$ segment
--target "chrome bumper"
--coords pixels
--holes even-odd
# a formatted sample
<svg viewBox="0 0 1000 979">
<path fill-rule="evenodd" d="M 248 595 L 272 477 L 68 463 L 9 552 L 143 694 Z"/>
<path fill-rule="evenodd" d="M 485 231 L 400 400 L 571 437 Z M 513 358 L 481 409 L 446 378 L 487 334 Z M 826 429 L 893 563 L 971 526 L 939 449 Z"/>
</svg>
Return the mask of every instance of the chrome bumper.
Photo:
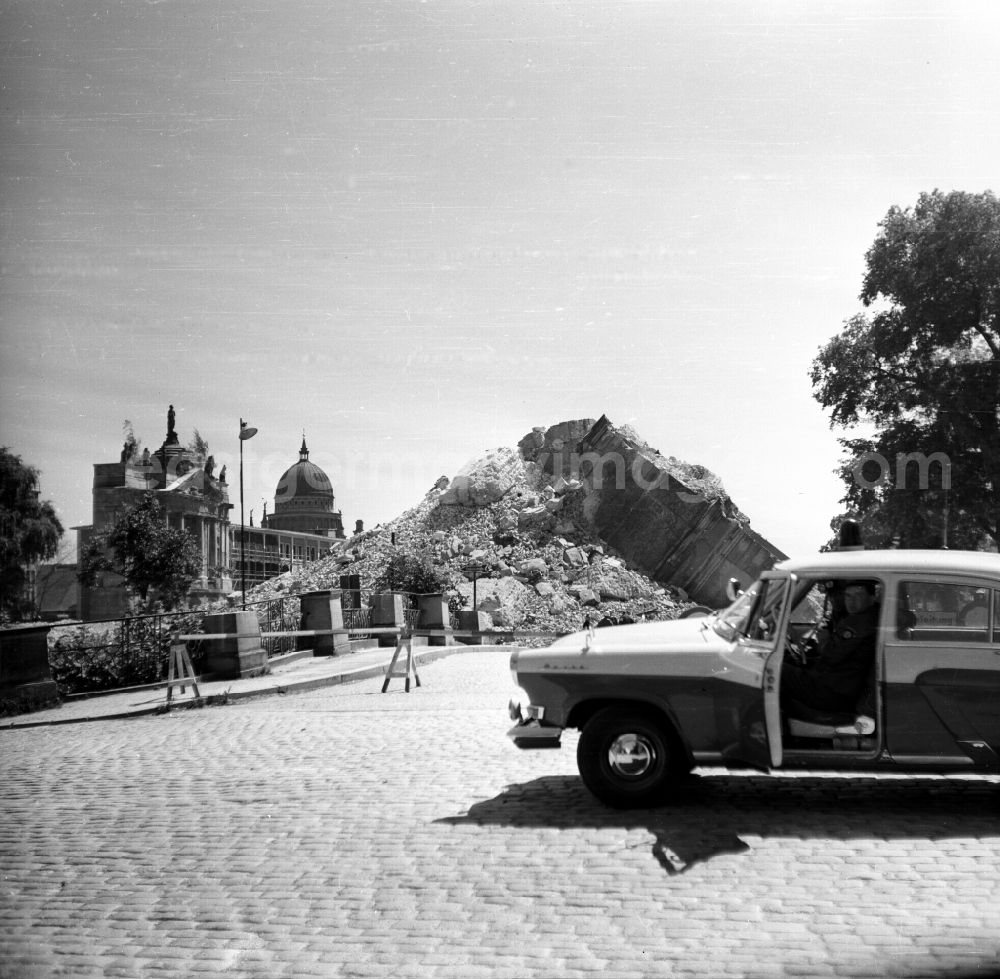
<svg viewBox="0 0 1000 979">
<path fill-rule="evenodd" d="M 517 723 L 506 734 L 517 747 L 524 749 L 547 748 L 559 748 L 563 728 L 554 726 L 546 726 L 535 720 L 530 720 Z"/>
</svg>

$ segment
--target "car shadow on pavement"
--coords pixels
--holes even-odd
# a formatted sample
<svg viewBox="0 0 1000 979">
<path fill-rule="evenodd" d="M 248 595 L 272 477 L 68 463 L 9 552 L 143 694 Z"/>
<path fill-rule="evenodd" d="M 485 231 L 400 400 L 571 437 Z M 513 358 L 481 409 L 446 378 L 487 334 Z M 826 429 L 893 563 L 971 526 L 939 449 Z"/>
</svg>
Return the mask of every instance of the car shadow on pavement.
<svg viewBox="0 0 1000 979">
<path fill-rule="evenodd" d="M 496 797 L 472 805 L 466 814 L 438 819 L 437 823 L 508 827 L 644 829 L 653 835 L 652 855 L 669 874 L 678 874 L 715 857 L 749 851 L 745 838 L 812 838 L 827 841 L 971 838 L 996 835 L 1000 808 L 1000 783 L 984 779 L 947 779 L 928 777 L 879 778 L 862 776 L 773 776 L 709 774 L 688 778 L 671 800 L 656 808 L 626 811 L 607 808 L 590 795 L 577 776 L 551 776 L 509 786 Z"/>
</svg>

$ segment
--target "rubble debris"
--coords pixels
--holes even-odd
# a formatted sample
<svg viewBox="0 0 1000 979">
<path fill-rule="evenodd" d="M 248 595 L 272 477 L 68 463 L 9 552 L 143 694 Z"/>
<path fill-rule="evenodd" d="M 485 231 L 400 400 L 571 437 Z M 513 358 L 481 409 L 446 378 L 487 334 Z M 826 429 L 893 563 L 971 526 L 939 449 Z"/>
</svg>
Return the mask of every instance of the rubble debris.
<svg viewBox="0 0 1000 979">
<path fill-rule="evenodd" d="M 247 601 L 337 587 L 341 574 L 359 575 L 363 589 L 371 588 L 395 553 L 429 558 L 447 582 L 446 596 L 452 609 L 488 613 L 497 629 L 524 627 L 563 633 L 583 628 L 588 619 L 618 622 L 677 617 L 693 602 L 722 605 L 712 593 L 713 555 L 721 540 L 746 566 L 741 578 L 751 577 L 750 566 L 772 563 L 781 553 L 749 530 L 747 520 L 726 495 L 720 479 L 706 469 L 660 455 L 625 426 L 616 430 L 604 416 L 600 420 L 582 419 L 534 429 L 513 449 L 497 448 L 467 463 L 451 480 L 442 476 L 417 505 L 393 520 L 335 545 L 328 556 L 256 586 L 247 594 Z M 593 462 L 620 457 L 640 477 L 602 483 Z M 733 561 L 718 566 L 727 581 L 732 572 Z"/>
</svg>

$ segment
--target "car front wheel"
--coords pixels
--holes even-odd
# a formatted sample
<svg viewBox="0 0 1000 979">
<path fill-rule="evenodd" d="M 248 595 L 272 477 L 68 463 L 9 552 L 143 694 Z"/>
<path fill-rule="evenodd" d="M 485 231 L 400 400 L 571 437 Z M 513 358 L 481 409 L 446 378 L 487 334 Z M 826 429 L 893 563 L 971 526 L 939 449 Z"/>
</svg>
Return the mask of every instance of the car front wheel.
<svg viewBox="0 0 1000 979">
<path fill-rule="evenodd" d="M 580 774 L 587 788 L 600 800 L 610 806 L 622 809 L 649 807 L 661 801 L 673 782 L 687 769 L 673 740 L 658 720 L 645 711 L 611 706 L 597 713 L 584 727 L 578 743 L 577 758 Z"/>
</svg>

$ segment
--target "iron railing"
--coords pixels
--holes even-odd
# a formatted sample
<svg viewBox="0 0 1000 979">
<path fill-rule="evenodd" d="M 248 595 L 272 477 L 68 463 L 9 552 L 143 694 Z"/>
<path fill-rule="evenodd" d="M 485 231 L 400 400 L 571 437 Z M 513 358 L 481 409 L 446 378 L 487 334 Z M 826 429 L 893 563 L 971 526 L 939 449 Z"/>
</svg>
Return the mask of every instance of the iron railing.
<svg viewBox="0 0 1000 979">
<path fill-rule="evenodd" d="M 49 655 L 52 672 L 63 694 L 98 691 L 161 682 L 167 678 L 170 646 L 175 636 L 203 632 L 202 618 L 212 610 L 201 609 L 182 612 L 162 613 L 54 627 L 49 634 Z M 247 604 L 247 611 L 253 611 L 261 633 L 292 633 L 301 629 L 301 596 L 294 595 Z M 362 630 L 372 628 L 371 590 L 342 591 L 341 598 L 345 628 L 353 631 L 352 639 L 369 639 L 372 635 Z M 297 644 L 296 635 L 262 636 L 262 643 L 269 658 L 294 650 Z M 403 612 L 405 629 L 411 630 L 419 626 L 420 611 L 413 606 L 418 596 L 406 595 Z M 203 672 L 206 642 L 189 640 L 187 648 L 197 674 Z M 452 614 L 451 626 L 457 625 Z"/>
<path fill-rule="evenodd" d="M 372 612 L 371 608 L 343 608 L 343 612 L 344 628 L 352 630 L 363 630 L 371 627 Z M 352 639 L 369 639 L 372 635 L 365 633 L 359 633 L 351 636 Z"/>
<path fill-rule="evenodd" d="M 301 616 L 301 604 L 298 596 L 289 596 L 247 604 L 247 611 L 254 611 L 261 633 L 282 632 L 293 632 L 300 628 Z M 296 649 L 296 636 L 272 636 L 262 638 L 261 642 L 269 659 Z"/>
<path fill-rule="evenodd" d="M 167 678 L 170 647 L 177 635 L 201 632 L 200 613 L 179 612 L 132 616 L 69 626 L 55 626 L 49 632 L 49 659 L 52 673 L 63 694 L 121 688 L 159 682 Z M 199 641 L 188 641 L 188 651 L 197 673 L 204 655 L 204 644 Z"/>
</svg>

